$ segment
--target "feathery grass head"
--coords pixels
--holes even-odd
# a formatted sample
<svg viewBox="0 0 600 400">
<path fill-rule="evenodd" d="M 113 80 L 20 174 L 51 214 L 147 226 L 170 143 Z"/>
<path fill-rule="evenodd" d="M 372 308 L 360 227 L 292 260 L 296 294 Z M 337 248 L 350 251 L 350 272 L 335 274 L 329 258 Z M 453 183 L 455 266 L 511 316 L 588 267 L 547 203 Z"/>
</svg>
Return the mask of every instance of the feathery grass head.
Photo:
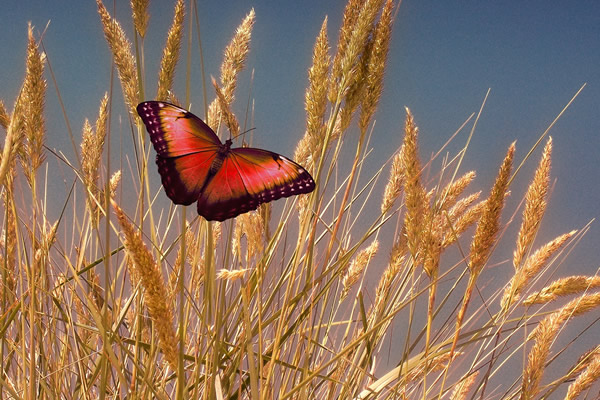
<svg viewBox="0 0 600 400">
<path fill-rule="evenodd" d="M 21 155 L 21 159 L 25 174 L 29 184 L 32 184 L 36 171 L 43 163 L 45 159 L 43 149 L 45 134 L 45 123 L 43 114 L 46 86 L 46 82 L 43 77 L 45 56 L 39 51 L 39 47 L 34 37 L 31 24 L 28 25 L 28 43 L 26 65 L 26 76 L 22 94 L 23 94 L 22 100 L 25 107 L 22 114 L 24 119 L 25 140 Z"/>
<path fill-rule="evenodd" d="M 552 283 L 538 292 L 533 293 L 526 298 L 523 302 L 524 305 L 545 304 L 552 302 L 560 297 L 576 294 L 580 294 L 590 289 L 595 289 L 600 288 L 600 276 L 594 276 L 590 277 L 586 276 L 571 276 L 569 277 L 561 278 Z"/>
<path fill-rule="evenodd" d="M 146 31 L 149 19 L 149 15 L 147 10 L 149 4 L 149 0 L 131 0 L 130 2 L 133 16 L 134 26 L 140 37 L 144 38 Z"/>
<path fill-rule="evenodd" d="M 527 258 L 521 269 L 517 270 L 510 283 L 505 291 L 501 302 L 503 307 L 506 308 L 515 302 L 520 297 L 520 293 L 525 289 L 527 285 L 540 271 L 546 264 L 549 258 L 571 238 L 576 232 L 575 230 L 560 236 L 543 246 Z"/>
<path fill-rule="evenodd" d="M 404 182 L 405 204 L 406 209 L 404 223 L 406 230 L 407 241 L 409 249 L 414 258 L 417 258 L 423 229 L 424 215 L 427 213 L 428 207 L 425 190 L 420 181 L 421 173 L 421 165 L 418 153 L 418 130 L 410 110 L 406 108 L 405 138 L 400 152 L 401 156 L 401 165 L 404 175 Z"/>
<path fill-rule="evenodd" d="M 356 257 L 351 262 L 342 279 L 343 290 L 340 297 L 340 301 L 343 301 L 352 287 L 359 279 L 378 249 L 380 243 L 375 239 L 368 247 L 358 253 Z"/>
<path fill-rule="evenodd" d="M 157 95 L 156 100 L 167 101 L 168 95 L 172 88 L 174 79 L 176 65 L 178 61 L 183 33 L 185 10 L 185 4 L 183 0 L 178 0 L 175 6 L 174 16 L 173 21 L 167 36 L 167 40 L 163 52 L 159 74 Z"/>
<path fill-rule="evenodd" d="M 96 227 L 99 217 L 98 212 L 97 201 L 100 201 L 99 196 L 100 191 L 98 185 L 100 163 L 106 136 L 106 126 L 108 114 L 107 108 L 108 102 L 108 96 L 106 93 L 101 101 L 95 132 L 86 118 L 84 122 L 81 146 L 81 158 L 83 181 L 87 192 L 86 203 L 94 224 Z"/>
<path fill-rule="evenodd" d="M 253 8 L 238 27 L 234 36 L 224 51 L 223 61 L 221 65 L 221 91 L 226 104 L 231 105 L 234 99 L 234 94 L 237 83 L 237 79 L 239 72 L 243 69 L 249 51 L 252 29 L 255 19 L 255 13 Z M 222 112 L 220 109 L 221 100 L 215 98 L 209 107 L 207 122 L 214 130 L 218 125 L 222 117 Z"/>
<path fill-rule="evenodd" d="M 103 4 L 101 0 L 96 0 L 101 21 L 105 37 L 113 56 L 114 61 L 116 65 L 126 104 L 128 105 L 129 111 L 132 115 L 136 115 L 136 107 L 139 101 L 139 86 L 135 59 L 131 50 L 131 44 L 127 38 L 119 22 L 112 18 Z"/>
<path fill-rule="evenodd" d="M 537 232 L 546 208 L 546 200 L 550 178 L 552 139 L 549 138 L 544 149 L 543 154 L 537 169 L 533 180 L 527 191 L 525 207 L 523 214 L 523 219 L 517 240 L 517 243 L 513 258 L 513 265 L 515 269 L 519 269 L 524 256 L 530 247 Z"/>
<path fill-rule="evenodd" d="M 369 53 L 364 56 L 368 58 L 367 68 L 365 76 L 366 83 L 363 93 L 361 104 L 361 111 L 359 119 L 359 126 L 361 130 L 365 130 L 377 107 L 383 88 L 383 80 L 385 68 L 391 35 L 392 21 L 394 4 L 393 0 L 387 0 L 384 6 L 382 13 L 373 33 L 373 37 L 367 52 Z"/>
<path fill-rule="evenodd" d="M 528 399 L 533 398 L 539 393 L 539 387 L 547 358 L 549 354 L 551 345 L 555 340 L 559 330 L 566 321 L 572 317 L 584 314 L 600 306 L 600 293 L 593 293 L 595 294 L 584 295 L 571 301 L 563 307 L 544 318 L 532 332 L 530 336 L 535 342 L 528 356 L 528 362 L 523 375 L 521 394 L 521 399 Z"/>
<path fill-rule="evenodd" d="M 493 187 L 487 200 L 470 246 L 469 264 L 469 268 L 474 276 L 478 276 L 493 248 L 500 226 L 500 218 L 503 207 L 511 171 L 515 148 L 515 144 L 511 143 L 508 152 L 504 159 Z"/>
<path fill-rule="evenodd" d="M 144 301 L 152 318 L 156 324 L 159 342 L 165 357 L 173 369 L 177 371 L 177 346 L 176 335 L 173 329 L 173 323 L 174 317 L 171 305 L 166 302 L 169 297 L 168 292 L 158 265 L 150 252 L 143 243 L 141 235 L 131 224 L 123 211 L 114 200 L 110 200 L 123 232 L 125 248 L 133 261 L 133 265 L 136 270 L 135 276 L 139 277 L 145 292 Z"/>
<path fill-rule="evenodd" d="M 400 195 L 404 181 L 404 175 L 402 169 L 402 154 L 399 152 L 394 156 L 391 167 L 389 178 L 384 190 L 383 200 L 381 206 L 381 212 L 384 213 L 388 212 L 393 206 L 395 201 Z"/>
<path fill-rule="evenodd" d="M 313 51 L 312 65 L 309 69 L 308 74 L 308 86 L 305 96 L 305 107 L 307 118 L 307 124 L 306 133 L 297 146 L 295 154 L 295 160 L 310 170 L 312 165 L 325 138 L 325 127 L 324 122 L 327 102 L 328 75 L 331 62 L 329 52 L 329 46 L 327 34 L 327 18 L 325 18 L 315 43 Z"/>
</svg>

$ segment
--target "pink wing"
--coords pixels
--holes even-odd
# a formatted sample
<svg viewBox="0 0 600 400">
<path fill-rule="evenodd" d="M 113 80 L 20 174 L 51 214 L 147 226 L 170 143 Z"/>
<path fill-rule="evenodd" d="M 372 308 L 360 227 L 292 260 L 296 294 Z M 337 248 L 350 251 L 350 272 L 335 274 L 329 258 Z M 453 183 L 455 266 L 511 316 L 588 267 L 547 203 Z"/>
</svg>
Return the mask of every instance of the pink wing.
<svg viewBox="0 0 600 400">
<path fill-rule="evenodd" d="M 137 110 L 145 125 L 157 154 L 156 162 L 160 173 L 163 186 L 168 197 L 176 204 L 190 205 L 197 200 L 203 187 L 206 183 L 211 165 L 222 145 L 219 139 L 211 128 L 193 114 L 183 109 L 169 103 L 153 101 L 139 103 Z"/>
<path fill-rule="evenodd" d="M 296 163 L 278 154 L 268 151 L 255 148 L 237 148 L 229 150 L 220 169 L 209 182 L 198 199 L 198 213 L 208 220 L 216 220 L 221 221 L 255 209 L 261 204 L 285 197 L 312 192 L 315 187 L 314 180 L 306 170 Z"/>
</svg>

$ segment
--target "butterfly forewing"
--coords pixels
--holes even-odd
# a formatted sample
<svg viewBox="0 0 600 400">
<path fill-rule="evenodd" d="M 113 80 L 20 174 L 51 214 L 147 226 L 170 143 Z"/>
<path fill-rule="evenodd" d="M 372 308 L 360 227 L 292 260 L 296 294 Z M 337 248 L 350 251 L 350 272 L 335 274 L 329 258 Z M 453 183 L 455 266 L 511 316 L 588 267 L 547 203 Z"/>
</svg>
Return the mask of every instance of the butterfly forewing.
<svg viewBox="0 0 600 400">
<path fill-rule="evenodd" d="M 183 109 L 168 103 L 151 101 L 138 104 L 137 110 L 147 129 L 154 147 L 157 153 L 156 163 L 157 163 L 163 186 L 168 197 L 176 204 L 190 205 L 198 199 L 202 188 L 206 182 L 209 170 L 218 150 L 222 145 L 215 133 L 202 121 L 193 114 Z"/>
<path fill-rule="evenodd" d="M 145 125 L 157 154 L 162 157 L 177 157 L 200 151 L 216 151 L 221 146 L 221 142 L 214 132 L 204 122 L 188 111 L 168 103 L 153 101 L 139 103 L 137 110 Z"/>
</svg>

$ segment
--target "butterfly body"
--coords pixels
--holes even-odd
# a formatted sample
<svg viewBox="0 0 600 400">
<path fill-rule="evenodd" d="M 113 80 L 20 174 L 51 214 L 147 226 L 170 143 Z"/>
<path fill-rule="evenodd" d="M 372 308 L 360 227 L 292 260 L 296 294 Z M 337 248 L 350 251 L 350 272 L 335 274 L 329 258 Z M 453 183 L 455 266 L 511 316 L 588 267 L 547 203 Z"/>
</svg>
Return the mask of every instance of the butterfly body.
<svg viewBox="0 0 600 400">
<path fill-rule="evenodd" d="M 222 143 L 212 129 L 192 113 L 169 103 L 153 101 L 139 103 L 137 110 L 147 129 L 157 154 L 156 160 L 166 194 L 176 204 L 189 205 L 196 201 L 198 213 L 207 219 L 221 221 L 255 209 L 261 204 L 293 195 L 313 192 L 315 185 L 314 180 L 304 168 L 292 161 L 276 153 L 261 149 L 248 147 L 232 148 L 232 141 L 229 139 Z"/>
</svg>

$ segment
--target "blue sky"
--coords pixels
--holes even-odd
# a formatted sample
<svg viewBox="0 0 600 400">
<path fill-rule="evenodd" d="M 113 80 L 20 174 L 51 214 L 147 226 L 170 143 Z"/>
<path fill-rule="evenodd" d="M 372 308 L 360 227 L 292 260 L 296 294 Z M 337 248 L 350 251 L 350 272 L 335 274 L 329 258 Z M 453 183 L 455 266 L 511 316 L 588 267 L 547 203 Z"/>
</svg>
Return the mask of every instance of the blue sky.
<svg viewBox="0 0 600 400">
<path fill-rule="evenodd" d="M 437 150 L 471 113 L 477 112 L 488 88 L 491 92 L 463 168 L 478 170 L 475 186 L 487 192 L 507 147 L 513 140 L 517 140 L 517 161 L 521 159 L 581 85 L 588 85 L 551 131 L 554 143 L 552 176 L 556 181 L 543 227 L 547 238 L 584 226 L 590 219 L 600 216 L 600 168 L 598 153 L 600 145 L 600 3 L 593 1 L 565 2 L 532 1 L 526 2 L 440 2 L 405 0 L 400 8 L 394 28 L 384 92 L 378 113 L 370 167 L 375 168 L 399 146 L 405 105 L 412 109 L 421 133 L 421 154 L 424 159 Z M 344 6 L 344 1 L 238 1 L 200 3 L 200 25 L 207 73 L 218 77 L 222 51 L 242 19 L 253 6 L 257 14 L 248 65 L 241 82 L 249 82 L 251 69 L 255 70 L 252 94 L 255 104 L 255 144 L 290 156 L 305 128 L 303 99 L 314 40 L 324 17 L 329 16 L 329 40 L 334 48 Z M 84 117 L 95 119 L 100 98 L 109 89 L 111 57 L 103 36 L 94 1 L 62 1 L 27 0 L 7 2 L 3 7 L 0 41 L 3 51 L 0 60 L 0 96 L 10 110 L 23 76 L 27 21 L 32 21 L 38 33 L 50 22 L 44 37 L 44 44 L 75 135 L 79 137 Z M 173 1 L 151 2 L 149 32 L 145 41 L 148 88 L 153 93 L 161 51 L 172 15 Z M 71 147 L 53 83 L 49 82 L 47 103 L 48 145 L 70 154 Z M 595 225 L 577 249 L 577 268 L 593 273 L 597 267 L 599 228 Z M 540 148 L 513 187 L 515 202 L 520 199 L 540 154 Z M 200 110 L 201 92 L 198 56 L 195 48 L 192 76 L 193 100 Z M 129 1 L 116 1 L 116 15 L 132 39 Z M 247 84 L 241 84 L 236 108 L 240 116 L 244 113 L 249 92 Z M 126 116 L 121 104 L 120 85 L 115 81 L 116 116 Z M 466 129 L 449 148 L 452 153 L 464 145 L 467 133 Z M 176 86 L 183 98 L 184 69 L 180 63 Z"/>
</svg>

